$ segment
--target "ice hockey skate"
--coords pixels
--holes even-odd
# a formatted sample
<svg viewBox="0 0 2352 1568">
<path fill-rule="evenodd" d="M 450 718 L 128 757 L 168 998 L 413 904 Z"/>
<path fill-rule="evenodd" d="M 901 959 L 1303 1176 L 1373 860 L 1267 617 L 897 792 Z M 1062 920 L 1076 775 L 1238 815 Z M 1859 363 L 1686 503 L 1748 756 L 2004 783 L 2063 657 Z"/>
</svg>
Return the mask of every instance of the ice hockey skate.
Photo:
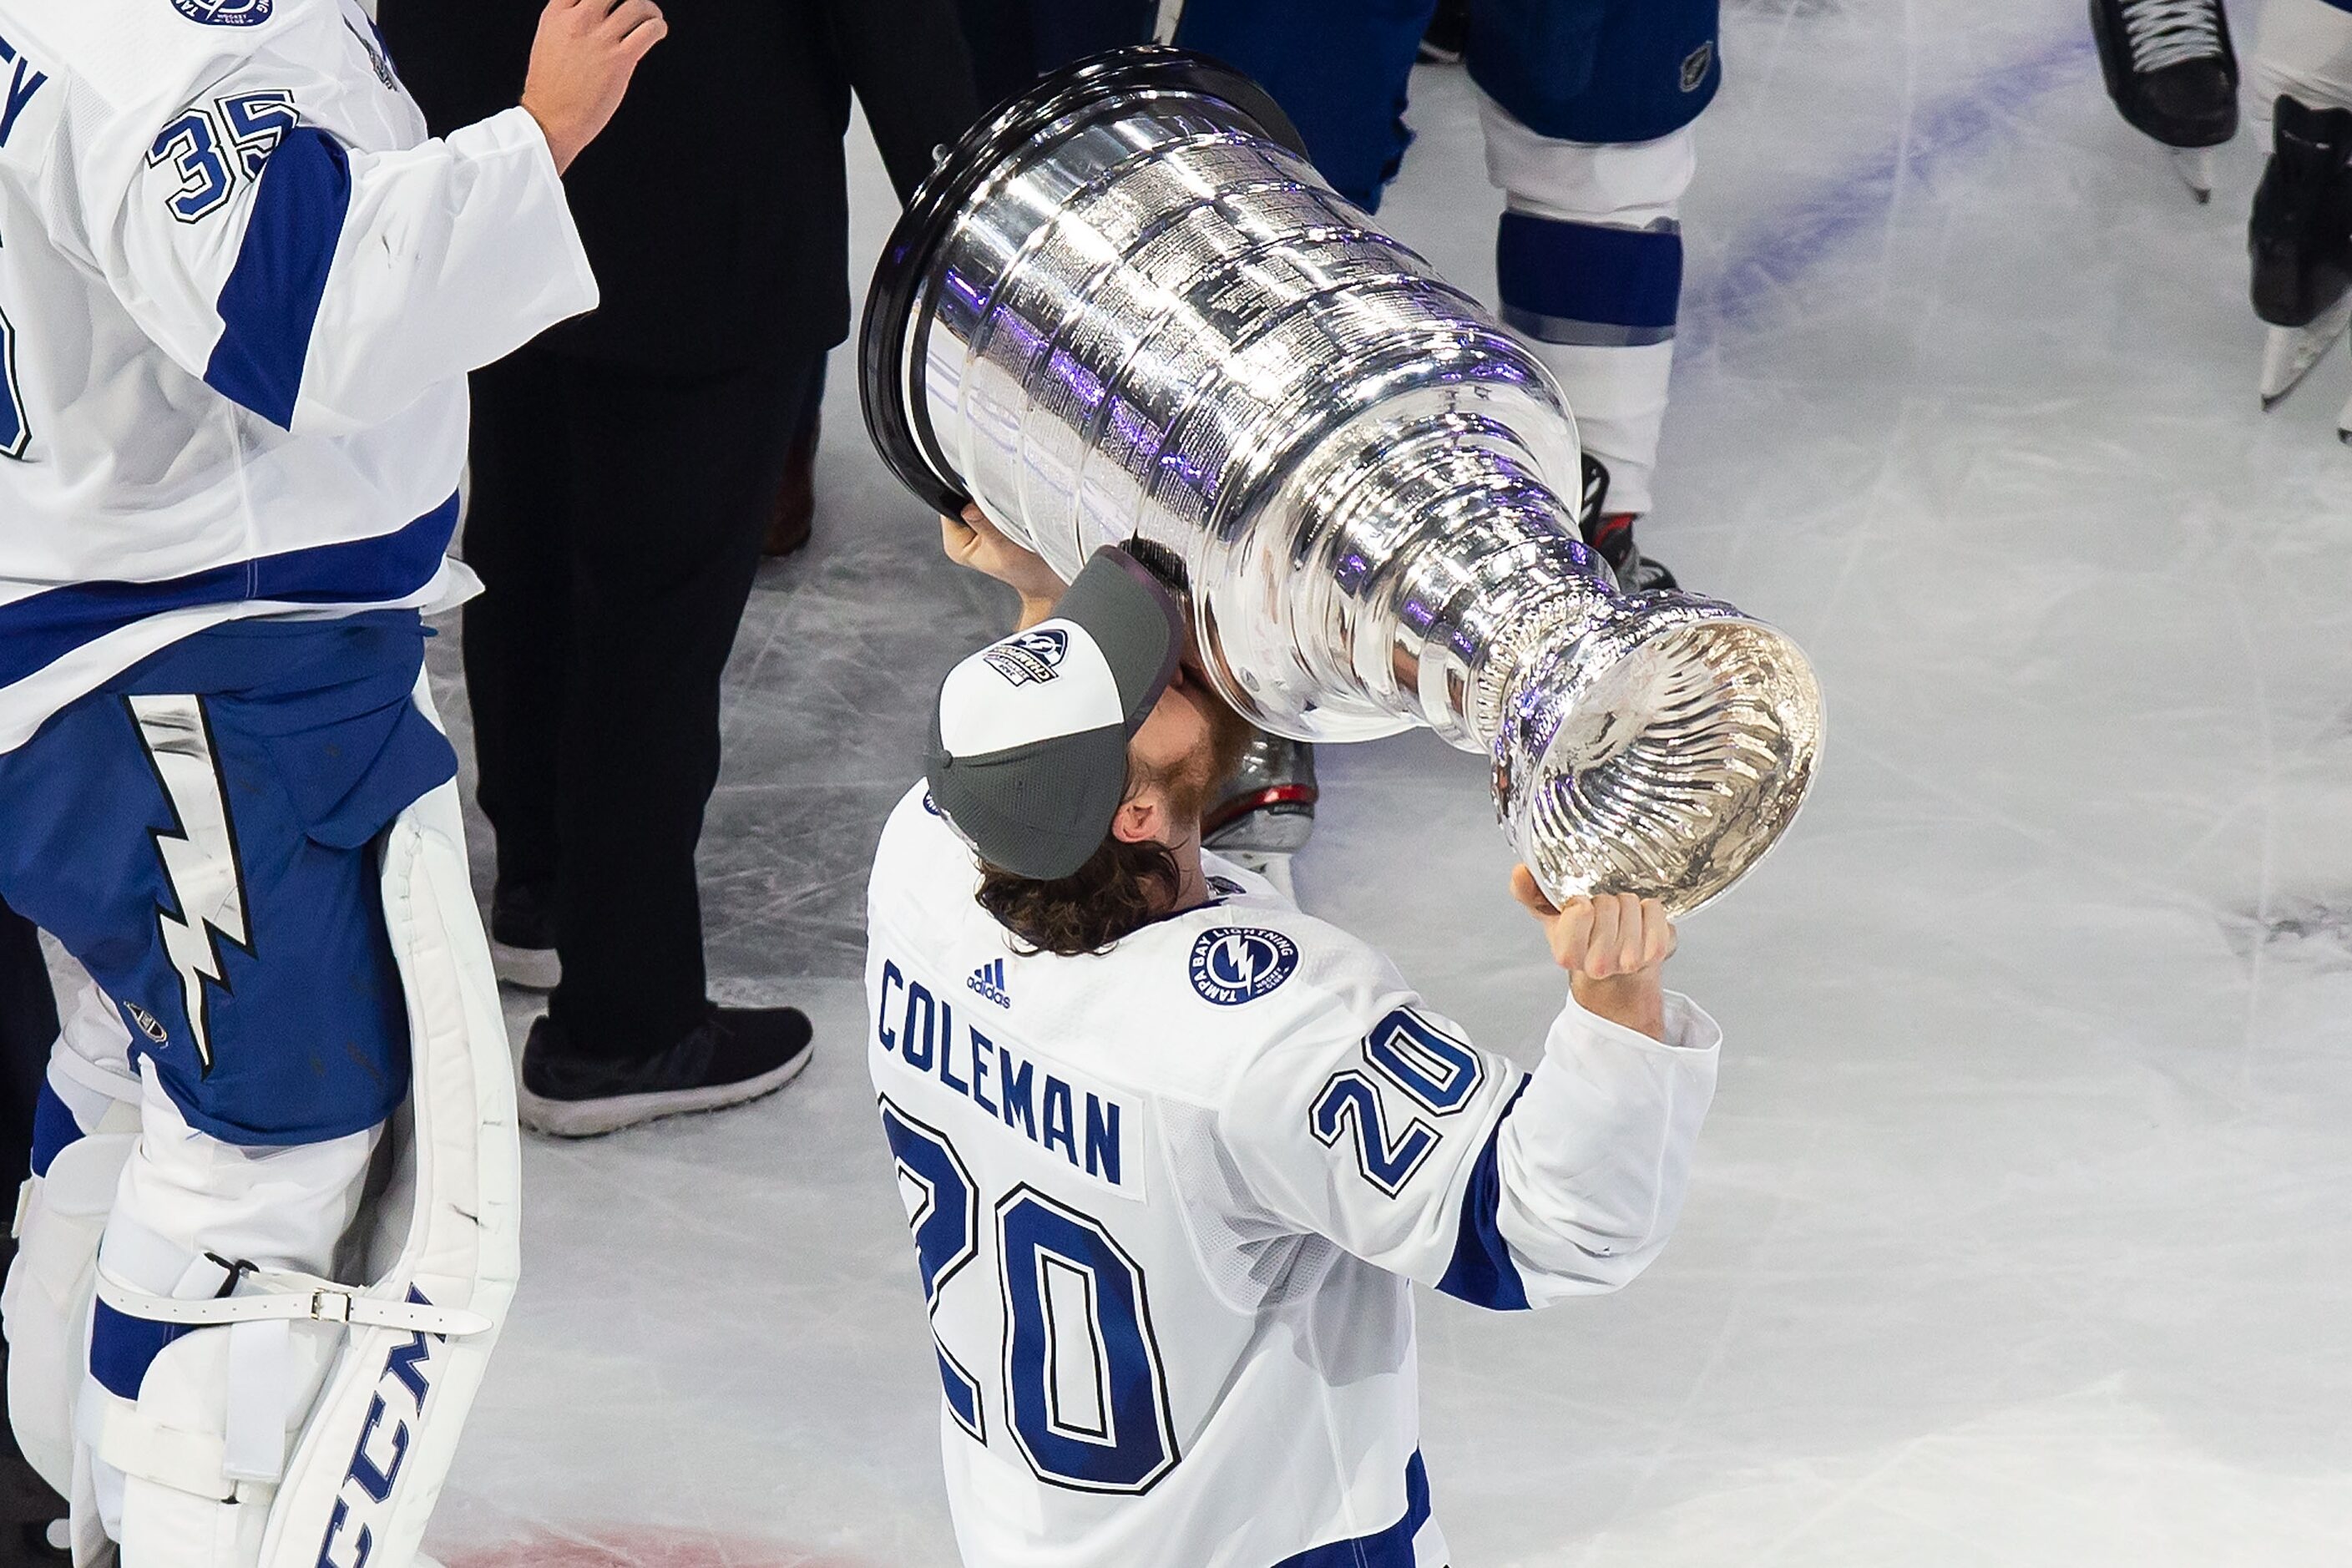
<svg viewBox="0 0 2352 1568">
<path fill-rule="evenodd" d="M 2264 409 L 2273 406 L 2297 385 L 2352 322 L 2352 109 L 2314 110 L 2292 96 L 2281 96 L 2274 107 L 2273 152 L 2255 195 L 2249 232 L 2252 303 L 2259 317 L 2271 326 L 2262 373 L 2261 394 Z"/>
<path fill-rule="evenodd" d="M 1253 738 L 1222 798 L 1204 816 L 1202 838 L 1207 847 L 1249 870 L 1266 877 L 1286 898 L 1296 898 L 1291 861 L 1311 837 L 1318 795 L 1313 748 L 1307 744 L 1260 732 Z"/>
<path fill-rule="evenodd" d="M 1628 592 L 1653 590 L 1674 591 L 1680 585 L 1673 572 L 1662 563 L 1641 553 L 1633 532 L 1640 514 L 1626 512 L 1611 513 L 1607 509 L 1611 479 L 1607 468 L 1588 452 L 1582 455 L 1582 489 L 1580 510 L 1580 525 L 1585 543 L 1602 556 L 1622 590 Z"/>
<path fill-rule="evenodd" d="M 2108 93 L 2128 123 L 2168 150 L 2174 170 L 2200 205 L 2210 200 L 2212 183 L 2210 149 L 2230 141 L 2237 132 L 2239 70 L 2221 0 L 2091 0 L 2091 19 Z"/>
</svg>

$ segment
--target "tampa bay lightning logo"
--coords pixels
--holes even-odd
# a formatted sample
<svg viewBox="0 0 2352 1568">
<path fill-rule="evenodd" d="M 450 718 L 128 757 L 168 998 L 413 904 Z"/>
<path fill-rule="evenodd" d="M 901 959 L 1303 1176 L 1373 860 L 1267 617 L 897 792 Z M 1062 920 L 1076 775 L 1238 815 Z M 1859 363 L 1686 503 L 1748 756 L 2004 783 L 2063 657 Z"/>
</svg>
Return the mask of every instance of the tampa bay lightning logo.
<svg viewBox="0 0 2352 1568">
<path fill-rule="evenodd" d="M 1049 627 L 1034 630 L 1002 640 L 985 652 L 982 658 L 1013 686 L 1046 682 L 1056 679 L 1058 668 L 1067 657 L 1068 635 L 1063 630 Z"/>
<path fill-rule="evenodd" d="M 1224 927 L 1207 931 L 1198 938 L 1190 957 L 1190 976 L 1196 992 L 1214 1005 L 1235 1006 L 1262 997 L 1279 988 L 1296 970 L 1299 955 L 1295 942 L 1279 932 L 1260 929 Z"/>
<path fill-rule="evenodd" d="M 256 26 L 267 21 L 273 12 L 276 0 L 172 0 L 174 8 L 189 20 L 206 26 L 239 27 Z"/>
<path fill-rule="evenodd" d="M 1681 90 L 1685 94 L 1696 91 L 1705 82 L 1714 59 L 1714 45 L 1711 40 L 1702 44 L 1685 58 L 1681 67 Z"/>
</svg>

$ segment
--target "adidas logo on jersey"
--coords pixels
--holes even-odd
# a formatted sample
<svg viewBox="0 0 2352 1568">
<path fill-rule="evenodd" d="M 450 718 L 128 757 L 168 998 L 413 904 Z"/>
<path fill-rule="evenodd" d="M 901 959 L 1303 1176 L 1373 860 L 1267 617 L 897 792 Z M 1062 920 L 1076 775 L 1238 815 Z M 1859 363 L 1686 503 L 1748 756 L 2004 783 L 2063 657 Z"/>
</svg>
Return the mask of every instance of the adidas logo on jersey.
<svg viewBox="0 0 2352 1568">
<path fill-rule="evenodd" d="M 1010 1008 L 1010 999 L 1005 990 L 1006 978 L 1004 960 L 999 959 L 980 967 L 968 978 L 968 987 L 1001 1007 Z"/>
</svg>

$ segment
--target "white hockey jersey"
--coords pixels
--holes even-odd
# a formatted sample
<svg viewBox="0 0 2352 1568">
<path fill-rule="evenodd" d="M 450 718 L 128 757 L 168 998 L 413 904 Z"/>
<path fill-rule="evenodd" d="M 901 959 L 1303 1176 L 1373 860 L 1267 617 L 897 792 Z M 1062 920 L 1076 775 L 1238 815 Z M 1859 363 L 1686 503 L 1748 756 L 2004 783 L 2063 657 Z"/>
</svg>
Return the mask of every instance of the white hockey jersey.
<svg viewBox="0 0 2352 1568">
<path fill-rule="evenodd" d="M 0 0 L 0 751 L 21 744 L 50 713 L 156 649 L 227 618 L 425 604 L 442 595 L 468 426 L 465 375 L 597 300 L 545 138 L 520 108 L 433 142 L 358 0 Z"/>
<path fill-rule="evenodd" d="M 869 1061 L 936 1331 L 948 1494 L 969 1568 L 1433 1568 L 1448 1562 L 1419 1456 L 1412 1280 L 1495 1309 L 1535 1306 L 1623 1286 L 1657 1254 L 1678 1213 L 1692 1149 L 1713 1090 L 1718 1034 L 1704 1012 L 1670 994 L 1667 1045 L 1566 1006 L 1532 1077 L 1468 1042 L 1368 945 L 1296 910 L 1261 880 L 1213 859 L 1220 900 L 1136 931 L 1102 957 L 1025 956 L 974 900 L 974 863 L 918 786 L 896 809 L 878 847 L 869 895 Z"/>
</svg>

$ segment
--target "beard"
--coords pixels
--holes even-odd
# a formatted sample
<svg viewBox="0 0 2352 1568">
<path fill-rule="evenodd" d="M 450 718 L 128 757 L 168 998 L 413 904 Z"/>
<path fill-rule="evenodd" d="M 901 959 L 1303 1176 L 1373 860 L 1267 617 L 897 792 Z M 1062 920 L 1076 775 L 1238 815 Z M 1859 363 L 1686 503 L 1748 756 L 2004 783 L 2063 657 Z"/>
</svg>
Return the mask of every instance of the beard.
<svg viewBox="0 0 2352 1568">
<path fill-rule="evenodd" d="M 1204 742 L 1160 782 L 1169 800 L 1171 812 L 1178 822 L 1197 826 L 1211 805 L 1232 780 L 1255 731 L 1255 726 L 1203 682 L 1196 688 L 1209 732 Z"/>
</svg>

